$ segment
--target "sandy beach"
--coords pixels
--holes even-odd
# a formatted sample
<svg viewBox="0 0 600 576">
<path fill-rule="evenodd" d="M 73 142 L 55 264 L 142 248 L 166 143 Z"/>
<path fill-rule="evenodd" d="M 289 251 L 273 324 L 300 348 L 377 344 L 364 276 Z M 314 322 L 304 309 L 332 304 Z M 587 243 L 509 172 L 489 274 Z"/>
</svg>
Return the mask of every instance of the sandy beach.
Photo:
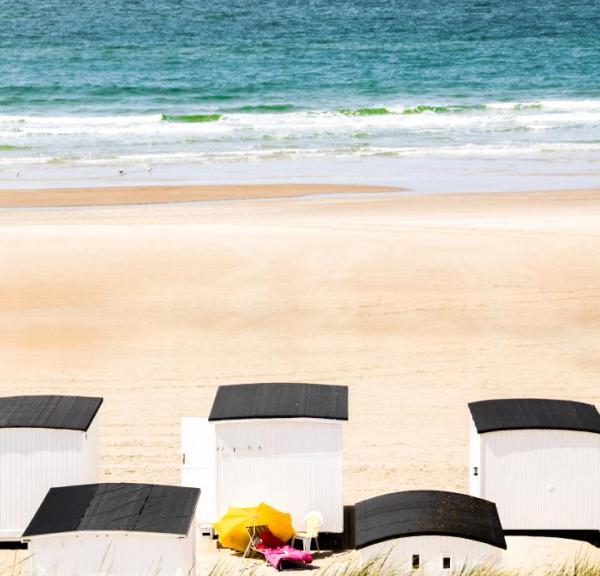
<svg viewBox="0 0 600 576">
<path fill-rule="evenodd" d="M 179 418 L 184 415 L 207 415 L 219 384 L 278 381 L 346 384 L 350 389 L 350 420 L 345 429 L 345 502 L 412 487 L 467 491 L 468 401 L 513 396 L 564 398 L 600 404 L 600 259 L 600 190 L 549 192 L 415 196 L 384 194 L 387 190 L 337 186 L 275 186 L 145 189 L 0 193 L 0 395 L 50 393 L 100 395 L 106 399 L 101 414 L 101 480 L 179 483 Z M 599 558 L 599 550 L 570 541 L 509 540 L 511 562 L 539 567 L 584 553 Z M 205 539 L 199 545 L 199 566 L 208 567 L 221 557 Z M 352 192 L 342 197 L 293 198 L 307 194 Z M 0 566 L 12 565 L 12 552 L 0 552 Z M 230 198 L 232 202 L 191 202 Z M 269 198 L 262 203 L 241 198 Z"/>
</svg>

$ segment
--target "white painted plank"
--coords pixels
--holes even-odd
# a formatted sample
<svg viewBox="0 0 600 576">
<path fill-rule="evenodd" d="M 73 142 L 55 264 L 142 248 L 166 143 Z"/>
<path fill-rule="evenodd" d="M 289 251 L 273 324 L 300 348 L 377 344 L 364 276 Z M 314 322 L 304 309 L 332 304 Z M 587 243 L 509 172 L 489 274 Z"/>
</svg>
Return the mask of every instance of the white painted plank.
<svg viewBox="0 0 600 576">
<path fill-rule="evenodd" d="M 224 514 L 229 506 L 253 506 L 263 501 L 292 515 L 295 526 L 299 529 L 303 517 L 312 510 L 318 510 L 324 516 L 323 532 L 343 532 L 342 461 L 342 424 L 330 421 L 299 419 L 274 419 L 219 422 L 215 425 L 217 440 L 218 516 Z"/>
<path fill-rule="evenodd" d="M 96 422 L 91 427 L 87 440 L 84 432 L 69 430 L 14 428 L 0 429 L 0 539 L 4 536 L 20 536 L 48 491 L 51 487 L 97 481 L 98 473 L 98 434 Z"/>
<path fill-rule="evenodd" d="M 555 430 L 509 430 L 480 434 L 482 445 L 482 497 L 496 502 L 504 529 L 557 530 L 600 529 L 600 435 L 586 432 Z"/>
</svg>

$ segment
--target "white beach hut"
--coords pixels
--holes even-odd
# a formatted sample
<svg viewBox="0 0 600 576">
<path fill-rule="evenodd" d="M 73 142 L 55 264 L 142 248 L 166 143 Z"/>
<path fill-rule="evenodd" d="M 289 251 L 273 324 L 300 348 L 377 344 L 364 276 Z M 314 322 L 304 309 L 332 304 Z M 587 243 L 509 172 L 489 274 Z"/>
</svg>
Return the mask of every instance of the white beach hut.
<svg viewBox="0 0 600 576">
<path fill-rule="evenodd" d="M 188 576 L 193 573 L 195 562 L 195 529 L 193 519 L 199 493 L 199 489 L 145 484 L 91 484 L 53 488 L 49 491 L 23 535 L 29 547 L 29 574 L 51 576 L 96 576 L 100 574 L 107 576 Z"/>
<path fill-rule="evenodd" d="M 303 517 L 314 509 L 323 515 L 322 532 L 343 533 L 342 464 L 342 440 L 343 424 L 348 418 L 348 387 L 310 384 L 271 383 L 223 386 L 218 389 L 209 418 L 182 418 L 182 484 L 202 488 L 203 498 L 197 519 L 202 528 L 209 527 L 226 512 L 229 506 L 254 506 L 262 501 L 291 514 L 296 528 L 300 528 Z"/>
<path fill-rule="evenodd" d="M 570 401 L 538 399 L 504 399 L 482 401 L 469 404 L 471 415 L 470 450 L 470 494 L 496 502 L 506 535 L 518 534 L 568 537 L 587 540 L 600 546 L 600 416 L 594 405 Z"/>
<path fill-rule="evenodd" d="M 420 490 L 394 493 L 376 497 L 357 503 L 355 507 L 355 537 L 361 563 L 381 563 L 385 566 L 403 573 L 414 572 L 422 576 L 436 576 L 453 573 L 479 565 L 496 566 L 501 560 L 506 544 L 496 508 L 493 503 L 466 495 L 449 492 Z"/>
<path fill-rule="evenodd" d="M 98 480 L 98 425 L 96 416 L 102 403 L 102 398 L 68 396 L 16 396 L 0 398 L 0 541 L 18 540 L 49 489 L 54 486 L 92 482 Z"/>
</svg>

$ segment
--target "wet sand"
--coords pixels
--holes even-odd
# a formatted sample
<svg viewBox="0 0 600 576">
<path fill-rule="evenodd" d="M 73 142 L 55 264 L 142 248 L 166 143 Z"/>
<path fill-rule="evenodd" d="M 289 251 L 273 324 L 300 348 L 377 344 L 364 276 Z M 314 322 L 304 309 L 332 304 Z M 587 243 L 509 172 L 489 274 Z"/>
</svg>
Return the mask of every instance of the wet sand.
<svg viewBox="0 0 600 576">
<path fill-rule="evenodd" d="M 238 200 L 280 198 L 287 198 L 317 194 L 383 192 L 399 192 L 401 188 L 389 186 L 346 184 L 259 184 L 204 185 L 188 186 L 179 185 L 169 186 L 118 186 L 90 188 L 57 188 L 20 190 L 22 189 L 0 189 L 0 207 L 59 207 L 150 204 L 224 200 Z"/>
</svg>

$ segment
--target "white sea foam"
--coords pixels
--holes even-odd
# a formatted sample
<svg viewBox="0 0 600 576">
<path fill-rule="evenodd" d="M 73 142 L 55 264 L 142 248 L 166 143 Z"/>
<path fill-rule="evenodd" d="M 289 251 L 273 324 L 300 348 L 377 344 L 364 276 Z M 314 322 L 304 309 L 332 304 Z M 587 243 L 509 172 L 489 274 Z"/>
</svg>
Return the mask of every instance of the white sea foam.
<svg viewBox="0 0 600 576">
<path fill-rule="evenodd" d="M 332 110 L 253 113 L 201 110 L 203 114 L 222 114 L 217 120 L 200 122 L 168 120 L 160 114 L 116 115 L 62 115 L 58 116 L 28 115 L 0 115 L 0 165 L 6 166 L 26 164 L 65 163 L 83 165 L 104 165 L 114 163 L 143 163 L 206 162 L 226 160 L 253 160 L 284 157 L 354 157 L 380 155 L 509 156 L 557 152 L 596 151 L 600 148 L 600 100 L 545 100 L 526 102 L 494 102 L 469 106 L 436 105 L 420 107 L 402 103 L 381 104 L 389 113 L 348 112 Z"/>
<path fill-rule="evenodd" d="M 526 101 L 496 102 L 488 103 L 484 106 L 489 109 L 502 110 L 520 110 L 537 109 L 561 111 L 582 110 L 600 110 L 600 100 L 536 100 L 534 101 Z"/>
<path fill-rule="evenodd" d="M 467 158 L 503 158 L 558 153 L 567 154 L 588 152 L 593 153 L 600 153 L 600 143 L 577 143 L 559 142 L 553 143 L 523 146 L 517 148 L 510 146 L 473 146 L 469 145 L 452 147 L 367 147 L 359 149 L 339 148 L 334 151 L 328 148 L 294 149 L 293 150 L 282 148 L 263 150 L 185 153 L 175 152 L 148 154 L 130 154 L 89 158 L 40 156 L 32 157 L 0 158 L 0 166 L 7 167 L 23 165 L 40 165 L 109 166 L 113 165 L 124 166 L 134 165 L 149 166 L 160 164 L 204 163 L 221 162 L 256 161 L 266 159 L 292 159 L 374 157 L 378 156 L 399 157 L 424 157 L 429 156 Z"/>
</svg>

